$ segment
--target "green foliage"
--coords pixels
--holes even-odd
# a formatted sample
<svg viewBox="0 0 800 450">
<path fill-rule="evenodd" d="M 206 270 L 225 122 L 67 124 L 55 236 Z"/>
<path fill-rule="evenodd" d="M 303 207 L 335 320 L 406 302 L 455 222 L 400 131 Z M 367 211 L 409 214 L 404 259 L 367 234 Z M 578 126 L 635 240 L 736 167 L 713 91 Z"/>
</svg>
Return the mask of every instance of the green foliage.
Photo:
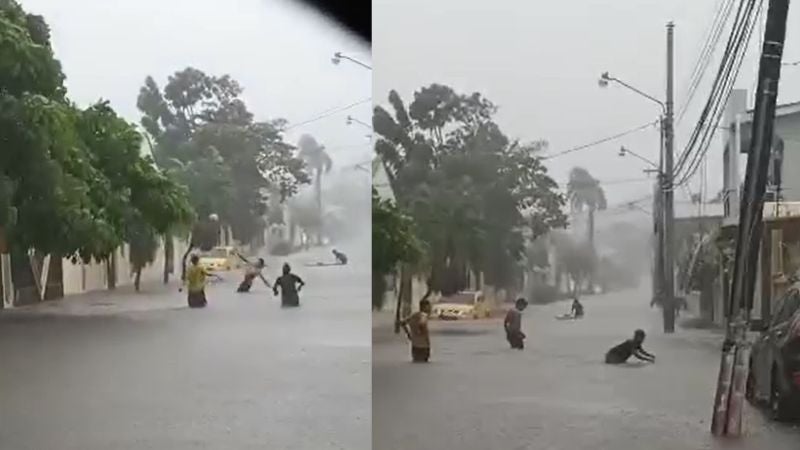
<svg viewBox="0 0 800 450">
<path fill-rule="evenodd" d="M 551 229 L 566 226 L 566 218 L 562 211 L 564 201 L 538 155 L 545 144 L 541 142 L 525 144 L 509 140 L 492 120 L 496 107 L 479 94 L 462 95 L 445 86 L 434 84 L 415 93 L 414 100 L 407 109 L 396 91 L 389 94 L 393 115 L 381 107 L 375 107 L 373 125 L 379 137 L 375 148 L 384 161 L 400 206 L 409 212 L 417 224 L 419 236 L 429 250 L 430 278 L 435 292 L 450 284 L 450 289 L 459 289 L 466 267 L 485 272 L 487 283 L 503 286 L 511 285 L 517 262 L 524 256 L 524 228 L 535 238 Z"/>
<path fill-rule="evenodd" d="M 421 245 L 417 239 L 413 220 L 403 212 L 390 200 L 381 199 L 373 188 L 372 197 L 372 271 L 384 275 L 393 272 L 400 263 L 415 263 L 421 255 Z"/>
<path fill-rule="evenodd" d="M 105 258 L 130 237 L 132 226 L 148 226 L 158 231 L 191 220 L 192 213 L 184 189 L 154 168 L 152 162 L 140 157 L 141 137 L 134 127 L 117 116 L 107 103 L 102 102 L 85 110 L 79 109 L 67 101 L 60 66 L 53 56 L 49 40 L 49 28 L 42 17 L 25 14 L 16 1 L 4 0 L 0 2 L 0 134 L 3 138 L 3 149 L 0 153 L 0 219 L 7 228 L 7 239 L 20 250 L 33 249 L 45 253 L 101 259 Z"/>
<path fill-rule="evenodd" d="M 129 259 L 133 272 L 139 272 L 148 265 L 154 262 L 159 245 L 159 235 L 154 228 L 142 222 L 139 222 L 132 225 L 129 229 L 128 237 L 130 246 L 129 249 Z"/>
<path fill-rule="evenodd" d="M 256 122 L 241 98 L 242 90 L 240 85 L 228 75 L 215 77 L 193 68 L 188 68 L 171 75 L 162 91 L 153 78 L 148 77 L 140 91 L 137 105 L 143 114 L 141 124 L 155 140 L 154 154 L 157 162 L 188 187 L 191 204 L 201 217 L 214 213 L 219 215 L 223 224 L 231 226 L 235 238 L 247 243 L 265 227 L 264 217 L 271 195 L 282 201 L 296 193 L 299 185 L 310 182 L 304 163 L 295 153 L 294 148 L 283 140 L 284 121 Z"/>
</svg>

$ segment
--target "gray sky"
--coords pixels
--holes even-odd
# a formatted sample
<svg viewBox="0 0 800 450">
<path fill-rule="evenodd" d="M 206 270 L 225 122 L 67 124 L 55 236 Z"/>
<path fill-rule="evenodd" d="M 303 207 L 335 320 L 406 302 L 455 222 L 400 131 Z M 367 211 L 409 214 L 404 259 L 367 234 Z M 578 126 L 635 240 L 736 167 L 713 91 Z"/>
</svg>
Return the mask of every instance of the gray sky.
<svg viewBox="0 0 800 450">
<path fill-rule="evenodd" d="M 396 89 L 408 103 L 416 89 L 435 82 L 446 84 L 465 93 L 479 91 L 500 107 L 497 120 L 509 136 L 526 141 L 545 138 L 550 144 L 549 153 L 584 144 L 658 119 L 660 107 L 620 87 L 598 88 L 598 76 L 605 70 L 660 99 L 665 96 L 666 22 L 675 21 L 676 110 L 684 103 L 686 85 L 719 0 L 578 0 L 567 2 L 460 0 L 373 0 L 373 14 L 375 75 L 373 82 L 374 98 L 384 104 L 390 89 Z M 565 182 L 570 168 L 578 164 L 590 170 L 599 180 L 612 182 L 605 185 L 610 205 L 652 194 L 652 181 L 622 182 L 618 180 L 643 179 L 645 163 L 633 158 L 616 156 L 621 144 L 656 162 L 658 158 L 658 131 L 654 128 L 618 140 L 552 160 L 548 164 L 556 181 Z M 704 81 L 677 131 L 676 155 L 683 149 L 709 91 L 727 35 L 726 30 Z M 722 186 L 722 148 L 717 142 L 709 150 L 707 170 L 709 194 L 713 196 Z M 784 68 L 780 102 L 800 100 L 800 66 Z M 791 25 L 800 23 L 800 8 L 791 9 L 785 61 L 800 60 L 800 30 Z M 737 87 L 752 89 L 757 68 L 752 50 L 742 68 Z M 759 46 L 761 26 L 754 32 L 752 48 Z M 692 188 L 696 191 L 700 181 L 693 181 Z"/>
<path fill-rule="evenodd" d="M 243 85 L 245 100 L 257 119 L 285 118 L 292 123 L 314 118 L 329 110 L 370 98 L 372 72 L 351 64 L 332 65 L 331 58 L 334 52 L 341 51 L 370 64 L 370 48 L 345 31 L 315 13 L 287 0 L 233 0 L 225 3 L 215 0 L 84 0 L 73 2 L 61 0 L 21 0 L 22 5 L 29 12 L 43 15 L 51 26 L 56 55 L 62 62 L 71 99 L 83 106 L 102 98 L 110 100 L 115 109 L 128 119 L 138 123 L 140 115 L 136 107 L 136 98 L 146 76 L 151 74 L 163 86 L 167 76 L 190 65 L 214 75 L 230 74 Z M 290 130 L 287 137 L 294 144 L 301 133 L 308 132 L 328 147 L 336 161 L 343 164 L 369 159 L 370 151 L 369 141 L 363 128 L 345 123 L 348 114 L 370 122 L 371 104 L 367 101 L 354 108 Z"/>
</svg>

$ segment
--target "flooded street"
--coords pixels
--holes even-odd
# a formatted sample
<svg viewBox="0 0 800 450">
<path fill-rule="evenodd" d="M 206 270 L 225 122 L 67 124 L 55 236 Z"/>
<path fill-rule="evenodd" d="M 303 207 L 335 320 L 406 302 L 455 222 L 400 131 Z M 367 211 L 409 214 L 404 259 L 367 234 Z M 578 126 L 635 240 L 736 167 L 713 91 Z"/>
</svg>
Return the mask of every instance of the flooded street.
<svg viewBox="0 0 800 450">
<path fill-rule="evenodd" d="M 373 347 L 374 441 L 376 450 L 439 449 L 485 450 L 489 448 L 595 450 L 690 450 L 720 448 L 795 450 L 800 442 L 800 428 L 766 422 L 758 411 L 748 408 L 746 419 L 747 436 L 738 442 L 715 441 L 708 430 L 719 360 L 720 335 L 708 331 L 679 329 L 671 337 L 662 334 L 660 310 L 648 308 L 648 292 L 644 289 L 583 298 L 587 316 L 581 321 L 556 321 L 554 317 L 569 310 L 566 302 L 543 306 L 532 305 L 524 312 L 523 327 L 528 336 L 524 352 L 509 350 L 500 322 L 437 322 L 432 325 L 432 362 L 428 365 L 411 365 L 406 344 L 400 337 L 379 340 Z M 657 355 L 656 365 L 613 367 L 602 363 L 605 350 L 631 336 L 634 328 L 642 328 L 649 334 L 643 347 Z"/>
<path fill-rule="evenodd" d="M 259 282 L 250 294 L 234 294 L 240 273 L 232 273 L 208 290 L 209 306 L 203 310 L 161 310 L 104 316 L 43 316 L 0 313 L 0 448 L 6 450 L 219 449 L 337 449 L 358 450 L 370 448 L 370 363 L 368 259 L 343 267 L 303 267 L 303 263 L 330 258 L 329 248 L 290 258 L 296 273 L 306 280 L 299 309 L 280 309 L 279 300 Z M 266 274 L 271 281 L 279 273 L 281 260 L 268 258 Z"/>
</svg>

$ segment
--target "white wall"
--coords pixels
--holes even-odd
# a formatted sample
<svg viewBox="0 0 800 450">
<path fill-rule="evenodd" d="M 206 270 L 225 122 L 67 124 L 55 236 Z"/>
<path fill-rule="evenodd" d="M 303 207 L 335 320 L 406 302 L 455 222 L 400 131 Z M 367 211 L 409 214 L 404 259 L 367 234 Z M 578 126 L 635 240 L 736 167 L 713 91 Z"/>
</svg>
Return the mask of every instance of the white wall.
<svg viewBox="0 0 800 450">
<path fill-rule="evenodd" d="M 70 259 L 63 259 L 63 281 L 64 295 L 74 295 L 108 288 L 108 278 L 105 263 L 92 262 L 85 264 L 79 261 L 74 265 Z M 116 252 L 116 263 L 117 287 L 133 285 L 134 279 L 129 261 L 129 250 L 127 244 Z M 154 263 L 143 269 L 141 280 L 142 285 L 160 282 L 162 280 L 165 257 L 164 248 L 162 244 L 157 251 Z M 188 246 L 188 242 L 182 239 L 174 238 L 174 253 L 173 264 L 174 270 L 171 280 L 180 276 L 182 257 Z"/>
</svg>

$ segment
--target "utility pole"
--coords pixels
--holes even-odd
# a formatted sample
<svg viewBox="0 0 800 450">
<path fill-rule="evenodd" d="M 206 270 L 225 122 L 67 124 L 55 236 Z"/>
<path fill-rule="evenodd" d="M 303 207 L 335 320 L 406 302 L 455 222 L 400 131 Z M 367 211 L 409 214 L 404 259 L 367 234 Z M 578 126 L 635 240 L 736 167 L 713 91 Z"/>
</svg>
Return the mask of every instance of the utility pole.
<svg viewBox="0 0 800 450">
<path fill-rule="evenodd" d="M 775 114 L 786 29 L 789 0 L 770 0 L 764 34 L 752 127 L 752 139 L 748 154 L 744 190 L 741 203 L 734 268 L 729 305 L 729 312 L 726 337 L 723 349 L 712 421 L 712 432 L 716 435 L 741 436 L 742 408 L 744 400 L 750 350 L 746 335 L 760 253 L 764 199 L 772 142 Z"/>
<path fill-rule="evenodd" d="M 664 172 L 662 188 L 664 193 L 663 198 L 664 203 L 663 230 L 663 262 L 664 276 L 662 288 L 664 295 L 662 299 L 663 323 L 665 333 L 673 333 L 675 328 L 675 318 L 674 245 L 674 201 L 673 186 L 674 126 L 674 44 L 674 24 L 670 21 L 667 25 L 667 58 L 666 115 L 664 119 Z"/>
</svg>

